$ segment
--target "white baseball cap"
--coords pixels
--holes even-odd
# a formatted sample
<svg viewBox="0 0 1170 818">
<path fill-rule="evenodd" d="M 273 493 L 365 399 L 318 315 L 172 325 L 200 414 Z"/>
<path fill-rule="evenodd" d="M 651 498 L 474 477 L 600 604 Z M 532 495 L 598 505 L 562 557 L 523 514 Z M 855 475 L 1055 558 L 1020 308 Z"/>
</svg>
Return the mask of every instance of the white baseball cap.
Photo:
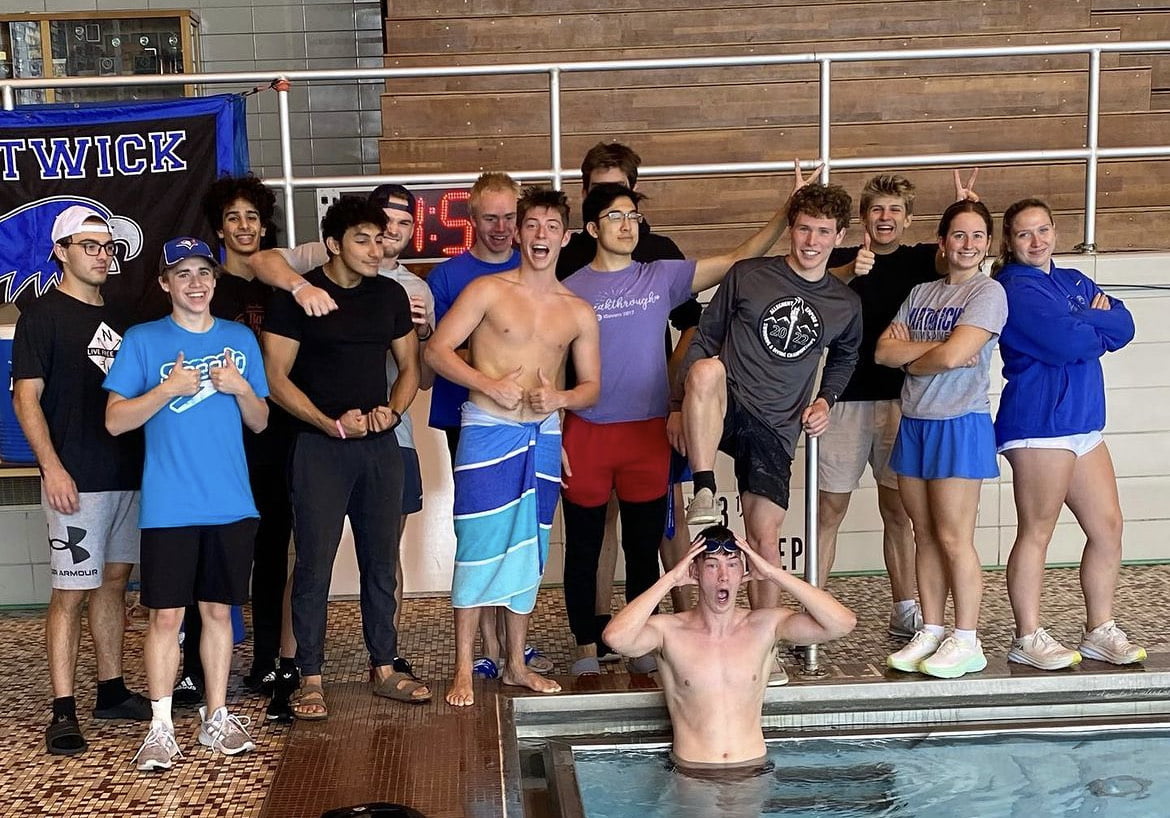
<svg viewBox="0 0 1170 818">
<path fill-rule="evenodd" d="M 63 239 L 82 232 L 111 232 L 107 218 L 92 208 L 81 205 L 72 205 L 61 212 L 54 221 L 51 231 L 51 239 L 54 244 Z M 87 221 L 100 222 L 100 227 L 96 224 L 86 225 Z"/>
</svg>

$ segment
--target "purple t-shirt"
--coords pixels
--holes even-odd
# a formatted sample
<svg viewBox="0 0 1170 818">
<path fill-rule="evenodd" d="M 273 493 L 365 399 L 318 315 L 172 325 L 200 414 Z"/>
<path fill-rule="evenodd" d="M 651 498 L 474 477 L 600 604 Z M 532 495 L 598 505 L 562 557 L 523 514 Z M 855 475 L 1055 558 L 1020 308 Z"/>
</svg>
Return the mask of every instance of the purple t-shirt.
<svg viewBox="0 0 1170 818">
<path fill-rule="evenodd" d="M 616 423 L 664 417 L 668 410 L 667 362 L 663 352 L 662 338 L 671 310 L 691 298 L 696 262 L 687 260 L 664 260 L 648 263 L 636 262 L 617 272 L 599 272 L 587 266 L 565 279 L 564 285 L 593 306 L 598 318 L 600 330 L 601 393 L 595 406 L 575 413 L 592 423 Z"/>
</svg>

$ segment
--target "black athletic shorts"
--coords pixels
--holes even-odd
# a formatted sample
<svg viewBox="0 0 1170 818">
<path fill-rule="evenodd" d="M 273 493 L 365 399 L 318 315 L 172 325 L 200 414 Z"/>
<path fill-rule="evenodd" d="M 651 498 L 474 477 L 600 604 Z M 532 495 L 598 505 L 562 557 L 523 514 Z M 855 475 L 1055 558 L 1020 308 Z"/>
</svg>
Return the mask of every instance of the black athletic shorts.
<svg viewBox="0 0 1170 818">
<path fill-rule="evenodd" d="M 792 457 L 786 452 L 780 439 L 770 427 L 738 403 L 730 389 L 727 393 L 727 406 L 719 449 L 733 457 L 739 493 L 747 492 L 762 496 L 786 510 L 789 504 L 789 489 Z"/>
<path fill-rule="evenodd" d="M 241 605 L 247 602 L 258 518 L 248 518 L 228 524 L 161 528 L 144 528 L 141 532 L 141 603 L 149 609 L 183 608 L 198 602 L 210 602 L 234 605 Z"/>
<path fill-rule="evenodd" d="M 415 513 L 422 509 L 423 501 L 423 492 L 419 457 L 415 449 L 399 445 L 403 464 L 403 495 L 401 512 L 403 516 Z"/>
</svg>

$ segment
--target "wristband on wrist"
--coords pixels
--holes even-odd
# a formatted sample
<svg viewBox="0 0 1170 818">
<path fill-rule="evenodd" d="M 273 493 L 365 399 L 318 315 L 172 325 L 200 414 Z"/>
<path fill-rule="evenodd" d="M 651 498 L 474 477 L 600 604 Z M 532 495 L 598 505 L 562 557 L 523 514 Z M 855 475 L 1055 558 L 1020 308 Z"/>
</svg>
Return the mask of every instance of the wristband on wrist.
<svg viewBox="0 0 1170 818">
<path fill-rule="evenodd" d="M 418 337 L 420 341 L 426 341 L 433 336 L 434 332 L 434 328 L 428 324 L 426 325 L 427 331 L 425 335 L 419 335 Z"/>
<path fill-rule="evenodd" d="M 391 407 L 390 411 L 394 416 L 395 420 L 390 429 L 391 430 L 395 429 L 401 423 L 402 419 L 402 414 Z"/>
<path fill-rule="evenodd" d="M 298 292 L 302 289 L 311 285 L 309 281 L 303 279 L 294 285 L 289 291 L 291 295 L 295 297 Z"/>
<path fill-rule="evenodd" d="M 335 419 L 335 426 L 338 433 L 339 438 L 344 440 L 347 436 L 344 428 L 340 420 L 341 419 Z"/>
</svg>

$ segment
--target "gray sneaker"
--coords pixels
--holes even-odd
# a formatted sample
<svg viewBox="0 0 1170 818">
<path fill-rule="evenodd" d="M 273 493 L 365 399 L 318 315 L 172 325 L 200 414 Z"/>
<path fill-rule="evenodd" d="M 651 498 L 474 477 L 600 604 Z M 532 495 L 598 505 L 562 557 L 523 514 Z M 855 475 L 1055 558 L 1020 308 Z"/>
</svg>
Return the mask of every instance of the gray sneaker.
<svg viewBox="0 0 1170 818">
<path fill-rule="evenodd" d="M 912 639 L 918 631 L 923 629 L 923 618 L 920 605 L 916 603 L 914 607 L 903 615 L 899 615 L 896 611 L 891 611 L 888 629 L 889 635 L 896 638 Z"/>
<path fill-rule="evenodd" d="M 226 706 L 216 710 L 209 719 L 206 714 L 206 708 L 202 706 L 199 710 L 202 725 L 198 738 L 199 743 L 230 756 L 238 754 L 254 749 L 255 745 L 245 728 L 251 723 L 247 716 L 242 720 L 228 713 Z"/>
<path fill-rule="evenodd" d="M 716 509 L 716 500 L 713 492 L 706 488 L 699 488 L 687 508 L 686 517 L 687 526 L 710 525 L 718 523 L 721 518 Z"/>
<path fill-rule="evenodd" d="M 173 764 L 173 760 L 176 756 L 181 758 L 182 754 L 177 744 L 173 730 L 159 721 L 152 721 L 151 727 L 143 743 L 132 760 L 139 771 L 146 772 L 169 769 Z"/>
</svg>

